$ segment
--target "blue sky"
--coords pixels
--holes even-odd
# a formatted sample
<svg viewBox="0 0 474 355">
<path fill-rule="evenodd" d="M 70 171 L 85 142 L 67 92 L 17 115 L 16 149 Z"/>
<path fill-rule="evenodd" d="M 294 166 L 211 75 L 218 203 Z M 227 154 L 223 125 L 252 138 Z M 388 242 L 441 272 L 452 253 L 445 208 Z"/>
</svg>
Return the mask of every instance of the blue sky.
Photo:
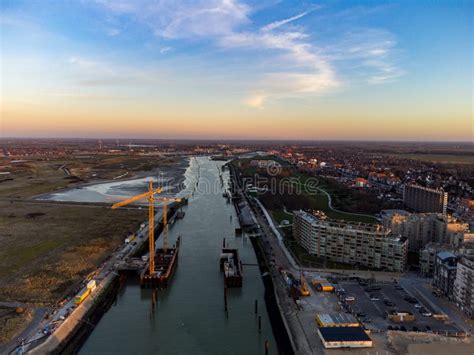
<svg viewBox="0 0 474 355">
<path fill-rule="evenodd" d="M 57 127 L 61 120 L 57 112 L 63 113 L 64 127 L 53 134 L 67 134 L 81 116 L 92 116 L 106 127 L 113 115 L 119 120 L 130 120 L 135 113 L 139 122 L 161 124 L 168 136 L 235 137 L 228 131 L 239 132 L 236 137 L 248 137 L 240 122 L 254 122 L 259 129 L 277 121 L 282 127 L 254 137 L 331 138 L 403 138 L 403 130 L 392 132 L 394 128 L 414 120 L 440 127 L 438 132 L 433 128 L 419 139 L 443 139 L 443 132 L 450 131 L 445 139 L 472 139 L 473 1 L 238 1 L 162 1 L 134 0 L 22 1 L 2 0 L 1 21 L 3 130 L 12 135 L 32 135 L 37 131 L 23 131 L 18 127 L 20 119 Z M 379 125 L 381 129 L 351 134 L 351 130 L 344 130 L 350 118 L 366 125 Z M 203 123 L 208 129 L 182 132 L 173 126 L 173 119 L 184 119 L 189 125 Z M 119 122 L 120 129 L 96 133 L 106 135 L 126 135 L 126 122 Z M 227 122 L 221 132 L 209 129 L 223 121 Z M 132 134 L 147 136 L 147 131 L 133 130 Z M 309 131 L 315 124 L 320 128 L 316 131 Z M 77 114 L 64 117 L 70 110 Z M 159 119 L 151 112 L 160 112 Z"/>
</svg>

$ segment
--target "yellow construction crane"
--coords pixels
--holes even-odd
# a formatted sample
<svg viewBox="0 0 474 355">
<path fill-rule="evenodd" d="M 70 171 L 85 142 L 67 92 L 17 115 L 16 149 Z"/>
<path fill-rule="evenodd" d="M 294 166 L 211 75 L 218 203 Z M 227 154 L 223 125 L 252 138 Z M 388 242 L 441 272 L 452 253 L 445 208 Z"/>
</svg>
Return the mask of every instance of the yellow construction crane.
<svg viewBox="0 0 474 355">
<path fill-rule="evenodd" d="M 148 192 L 138 195 L 132 197 L 112 205 L 111 209 L 115 209 L 146 198 L 148 201 L 148 207 L 149 205 L 148 213 L 149 221 L 148 228 L 149 248 L 150 252 L 149 261 L 149 269 L 150 275 L 154 273 L 155 268 L 154 259 L 155 242 L 154 235 L 154 205 L 155 199 L 154 195 L 161 192 L 162 188 L 153 189 L 153 184 L 151 179 L 149 183 L 149 188 Z"/>
<path fill-rule="evenodd" d="M 154 205 L 155 201 L 163 201 L 163 223 L 164 227 L 163 232 L 163 248 L 166 253 L 168 246 L 168 240 L 167 209 L 168 202 L 180 202 L 181 198 L 156 198 L 154 194 L 161 193 L 162 188 L 153 189 L 153 183 L 150 179 L 148 192 L 135 196 L 112 205 L 112 210 L 146 198 L 148 201 L 148 217 L 149 221 L 148 226 L 149 252 L 149 274 L 152 275 L 155 271 L 155 254 L 154 223 Z"/>
</svg>

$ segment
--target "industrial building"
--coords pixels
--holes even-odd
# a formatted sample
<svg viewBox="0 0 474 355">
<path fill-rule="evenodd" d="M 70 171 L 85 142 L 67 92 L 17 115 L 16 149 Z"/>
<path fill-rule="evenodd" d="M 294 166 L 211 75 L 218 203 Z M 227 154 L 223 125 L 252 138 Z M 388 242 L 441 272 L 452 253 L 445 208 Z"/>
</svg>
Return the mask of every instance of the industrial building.
<svg viewBox="0 0 474 355">
<path fill-rule="evenodd" d="M 408 243 L 407 239 L 400 236 L 392 234 L 390 230 L 386 230 L 380 225 L 375 225 L 348 223 L 327 219 L 325 215 L 320 212 L 318 216 L 302 211 L 294 211 L 293 235 L 295 239 L 308 253 L 331 261 L 355 265 L 356 264 L 374 269 L 400 272 L 404 271 L 406 262 Z"/>
<path fill-rule="evenodd" d="M 456 268 L 456 277 L 454 283 L 454 300 L 459 308 L 472 318 L 474 318 L 474 255 L 461 257 L 458 262 Z"/>
<path fill-rule="evenodd" d="M 366 333 L 363 328 L 359 326 L 360 327 L 318 327 L 318 334 L 325 348 L 357 348 L 372 347 L 373 344 L 371 339 Z"/>
<path fill-rule="evenodd" d="M 403 200 L 405 205 L 411 209 L 417 212 L 432 212 L 446 214 L 447 210 L 448 197 L 448 193 L 441 190 L 434 189 L 428 188 L 422 186 L 414 185 L 405 185 L 403 192 Z"/>
<path fill-rule="evenodd" d="M 330 313 L 332 314 L 324 313 L 318 313 L 315 317 L 316 322 L 319 327 L 359 327 L 360 323 L 356 319 L 354 316 L 348 313 Z"/>
</svg>

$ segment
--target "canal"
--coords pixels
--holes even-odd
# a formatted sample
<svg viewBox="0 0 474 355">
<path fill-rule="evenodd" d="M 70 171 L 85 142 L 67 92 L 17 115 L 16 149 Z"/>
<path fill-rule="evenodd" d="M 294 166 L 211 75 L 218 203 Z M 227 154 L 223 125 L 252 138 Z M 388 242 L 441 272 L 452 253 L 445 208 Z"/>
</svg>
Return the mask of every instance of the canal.
<svg viewBox="0 0 474 355">
<path fill-rule="evenodd" d="M 182 240 L 178 267 L 170 285 L 167 289 L 155 292 L 149 289 L 141 289 L 136 278 L 130 277 L 120 292 L 115 303 L 104 315 L 78 352 L 82 355 L 93 354 L 221 354 L 264 354 L 264 343 L 268 339 L 271 354 L 277 354 L 276 346 L 264 301 L 264 288 L 252 244 L 247 236 L 235 236 L 235 229 L 239 223 L 233 207 L 222 195 L 220 172 L 223 162 L 210 160 L 206 157 L 191 158 L 190 165 L 185 174 L 187 187 L 180 195 L 192 194 L 188 206 L 184 207 L 185 217 L 171 225 L 169 234 L 171 243 L 181 234 Z M 242 288 L 228 289 L 228 316 L 224 310 L 223 276 L 219 268 L 219 258 L 223 237 L 230 246 L 238 247 L 243 265 L 244 276 Z M 258 316 L 254 312 L 254 300 L 258 300 Z M 226 182 L 229 173 L 223 172 L 222 179 Z M 258 331 L 258 320 L 261 316 L 261 332 Z M 153 298 L 157 301 L 153 307 Z"/>
</svg>

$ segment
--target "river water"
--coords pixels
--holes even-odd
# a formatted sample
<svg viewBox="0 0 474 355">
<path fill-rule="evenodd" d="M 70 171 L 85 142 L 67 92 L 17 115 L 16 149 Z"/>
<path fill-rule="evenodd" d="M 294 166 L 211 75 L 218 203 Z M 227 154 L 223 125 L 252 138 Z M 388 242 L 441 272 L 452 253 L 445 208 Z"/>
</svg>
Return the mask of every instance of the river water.
<svg viewBox="0 0 474 355">
<path fill-rule="evenodd" d="M 155 291 L 156 305 L 152 307 L 153 291 L 149 289 L 141 289 L 136 278 L 130 277 L 119 294 L 116 302 L 101 319 L 80 350 L 80 354 L 217 354 L 264 354 L 264 341 L 269 340 L 271 354 L 277 354 L 276 346 L 264 301 L 264 288 L 251 242 L 246 235 L 236 237 L 234 232 L 239 223 L 233 206 L 223 198 L 219 172 L 223 162 L 212 161 L 205 157 L 191 158 L 190 165 L 185 174 L 186 186 L 181 195 L 192 194 L 188 206 L 184 207 L 185 219 L 177 220 L 170 228 L 170 240 L 172 244 L 178 235 L 182 236 L 178 267 L 169 287 L 164 290 Z M 219 256 L 224 236 L 228 245 L 238 247 L 243 263 L 255 265 L 244 265 L 243 288 L 228 289 L 228 316 L 224 310 L 223 276 L 219 268 Z M 254 301 L 258 299 L 258 316 L 254 312 Z M 262 330 L 258 332 L 258 317 L 261 316 Z M 223 175 L 224 185 L 229 176 L 226 171 Z M 71 198 L 63 193 L 61 199 L 66 200 Z"/>
</svg>

